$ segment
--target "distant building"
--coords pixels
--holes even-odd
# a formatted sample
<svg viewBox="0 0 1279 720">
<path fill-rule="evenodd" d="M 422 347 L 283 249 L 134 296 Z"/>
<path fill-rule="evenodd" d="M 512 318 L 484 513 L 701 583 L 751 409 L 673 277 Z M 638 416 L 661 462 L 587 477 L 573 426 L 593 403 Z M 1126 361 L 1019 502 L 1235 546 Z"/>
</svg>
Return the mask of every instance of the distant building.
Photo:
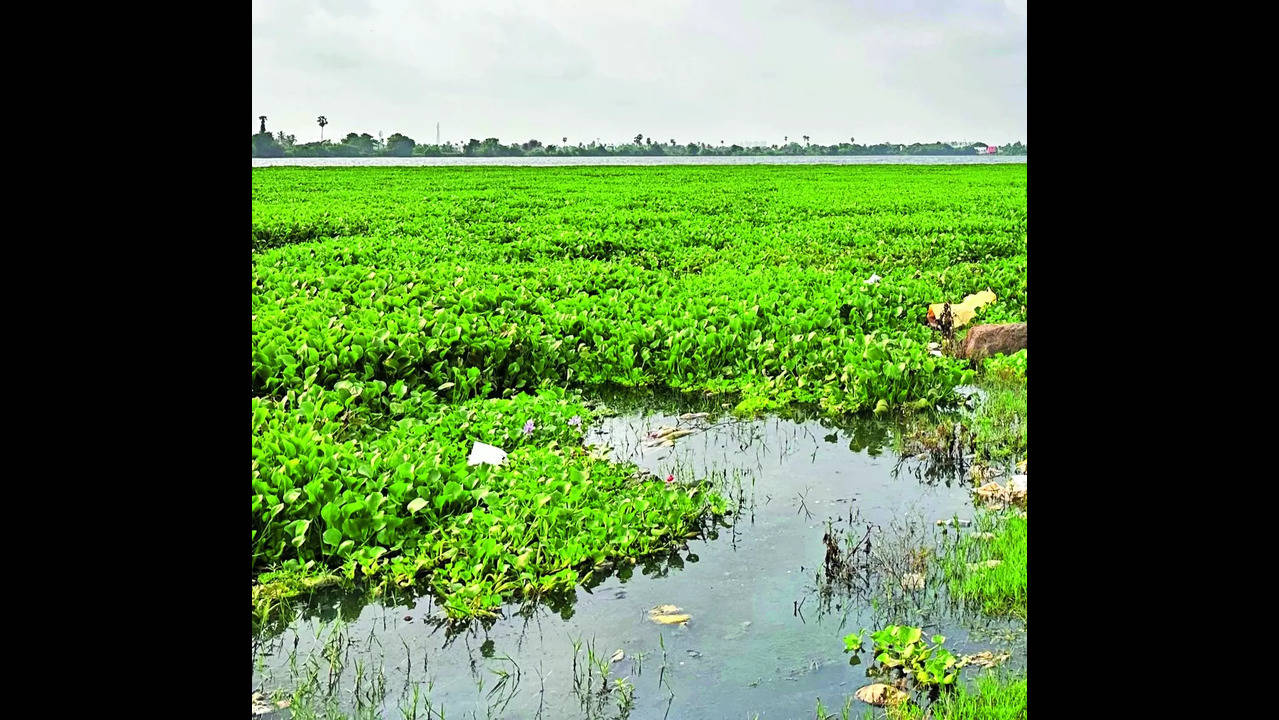
<svg viewBox="0 0 1279 720">
<path fill-rule="evenodd" d="M 997 153 L 998 148 L 995 146 L 988 146 L 985 150 L 985 154 L 993 154 Z"/>
</svg>

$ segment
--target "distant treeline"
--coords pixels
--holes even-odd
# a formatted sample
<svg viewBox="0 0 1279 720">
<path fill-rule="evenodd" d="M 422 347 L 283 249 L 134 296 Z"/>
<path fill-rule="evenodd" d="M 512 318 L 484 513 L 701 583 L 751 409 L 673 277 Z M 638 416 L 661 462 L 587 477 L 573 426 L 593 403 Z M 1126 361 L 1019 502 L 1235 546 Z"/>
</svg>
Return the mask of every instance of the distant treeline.
<svg viewBox="0 0 1279 720">
<path fill-rule="evenodd" d="M 454 143 L 436 144 L 420 144 L 398 132 L 382 141 L 367 134 L 350 133 L 339 142 L 325 141 L 297 144 L 294 136 L 279 132 L 273 136 L 269 132 L 252 135 L 252 157 L 372 157 L 381 156 L 404 157 L 415 156 L 434 157 L 667 156 L 799 155 L 818 156 L 862 155 L 963 155 L 986 154 L 987 143 L 954 144 L 939 142 L 904 145 L 888 143 L 861 145 L 853 142 L 825 145 L 789 141 L 781 145 L 743 147 L 739 145 L 664 142 L 637 135 L 633 142 L 620 144 L 589 143 L 546 145 L 536 139 L 521 143 L 503 144 L 498 138 L 470 139 L 465 145 Z M 1026 146 L 1020 142 L 998 147 L 998 155 L 1027 155 Z"/>
</svg>

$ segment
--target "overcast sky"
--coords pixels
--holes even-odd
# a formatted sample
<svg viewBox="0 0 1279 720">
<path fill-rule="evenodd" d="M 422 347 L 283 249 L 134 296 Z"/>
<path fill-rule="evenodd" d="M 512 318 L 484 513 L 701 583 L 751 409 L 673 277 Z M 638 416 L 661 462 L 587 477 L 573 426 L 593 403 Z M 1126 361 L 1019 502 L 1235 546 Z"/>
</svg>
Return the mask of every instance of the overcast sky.
<svg viewBox="0 0 1279 720">
<path fill-rule="evenodd" d="M 1026 142 L 1026 0 L 582 0 L 253 0 L 252 130 L 257 132 L 259 115 L 268 115 L 267 129 L 296 135 L 298 143 L 319 139 L 318 114 L 329 118 L 323 137 L 339 139 L 349 132 L 404 133 L 420 143 L 434 143 L 437 121 L 442 142 L 497 137 L 508 143 L 536 138 L 546 143 L 623 142 L 639 134 L 663 140 L 772 144 L 809 135 L 813 143 L 954 141 Z"/>
</svg>

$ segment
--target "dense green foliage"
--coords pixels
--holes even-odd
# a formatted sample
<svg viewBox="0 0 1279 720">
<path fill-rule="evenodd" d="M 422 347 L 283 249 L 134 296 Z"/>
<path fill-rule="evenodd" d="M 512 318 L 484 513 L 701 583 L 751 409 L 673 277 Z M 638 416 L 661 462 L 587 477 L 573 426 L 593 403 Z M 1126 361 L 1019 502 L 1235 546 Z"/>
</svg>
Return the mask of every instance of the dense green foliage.
<svg viewBox="0 0 1279 720">
<path fill-rule="evenodd" d="M 589 411 L 551 388 L 534 395 L 442 405 L 398 383 L 341 381 L 331 390 L 316 385 L 286 392 L 282 399 L 253 398 L 253 543 L 255 567 L 278 565 L 299 570 L 343 566 L 349 580 L 383 574 L 405 586 L 424 573 L 452 616 L 490 614 L 506 598 L 572 588 L 583 571 L 612 560 L 630 560 L 668 546 L 696 529 L 703 510 L 724 511 L 721 499 L 707 495 L 701 485 L 636 480 L 632 469 L 590 455 L 579 445 L 583 425 L 591 420 Z M 504 447 L 510 454 L 504 465 L 467 467 L 466 455 L 475 440 Z"/>
<path fill-rule="evenodd" d="M 865 630 L 860 633 L 850 633 L 844 637 L 845 653 L 851 653 L 850 664 L 858 665 L 866 634 L 873 642 L 874 664 L 867 669 L 871 676 L 890 674 L 894 672 L 907 679 L 918 690 L 952 685 L 956 680 L 961 666 L 959 660 L 953 653 L 944 647 L 945 636 L 934 635 L 930 643 L 924 639 L 922 628 L 909 626 L 891 625 L 872 634 Z"/>
<path fill-rule="evenodd" d="M 981 383 L 986 392 L 986 396 L 971 421 L 971 436 L 979 463 L 996 464 L 1025 459 L 1027 451 L 1027 387 L 1024 375 L 1025 351 L 1020 351 L 1021 365 L 1014 359 L 1000 364 L 1001 358 L 987 359 L 985 369 L 986 374 Z M 1011 377 L 1016 378 L 1018 372 L 1022 373 L 1020 379 L 1005 380 L 1000 378 Z"/>
<path fill-rule="evenodd" d="M 887 720 L 1024 720 L 1027 716 L 1027 694 L 1028 682 L 1024 676 L 1018 677 L 1000 673 L 987 672 L 977 676 L 975 689 L 971 690 L 961 684 L 957 686 L 957 692 L 942 694 L 936 702 L 930 704 L 926 709 L 912 703 L 903 703 L 887 708 Z"/>
<path fill-rule="evenodd" d="M 448 400 L 507 394 L 550 380 L 558 384 L 650 386 L 741 392 L 748 410 L 809 401 L 837 413 L 944 401 L 968 375 L 963 363 L 927 353 L 933 333 L 920 321 L 927 303 L 989 287 L 1001 300 L 982 312 L 993 321 L 1025 319 L 1025 168 L 681 168 L 644 169 L 373 169 L 257 169 L 254 176 L 254 237 L 259 249 L 352 232 L 353 237 L 281 248 L 255 256 L 253 390 L 262 395 L 347 379 L 411 382 L 433 388 L 451 383 Z"/>
<path fill-rule="evenodd" d="M 1016 615 L 1024 617 L 1026 613 L 1027 587 L 1027 515 L 1014 511 L 1000 513 L 991 512 L 978 514 L 974 532 L 961 535 L 957 543 L 951 546 L 943 559 L 951 595 L 976 602 L 984 613 L 995 615 Z"/>
<path fill-rule="evenodd" d="M 990 377 L 996 380 L 1007 383 L 1024 383 L 1027 378 L 1027 350 L 1023 349 L 1011 355 L 1000 354 L 986 360 L 984 366 L 985 373 Z"/>
<path fill-rule="evenodd" d="M 253 157 L 358 157 L 381 156 L 471 157 L 511 157 L 696 156 L 700 155 L 721 156 L 968 156 L 985 153 L 986 143 L 913 143 L 909 145 L 886 143 L 864 145 L 851 142 L 827 145 L 793 142 L 767 146 L 715 145 L 699 142 L 681 143 L 656 141 L 638 136 L 633 143 L 608 143 L 546 144 L 534 139 L 521 143 L 503 144 L 498 138 L 470 139 L 465 143 L 418 144 L 400 133 L 393 134 L 383 142 L 367 134 L 351 133 L 340 142 L 322 141 L 297 144 L 294 136 L 287 136 L 280 132 L 276 137 L 263 133 L 254 135 Z M 1027 155 L 1027 147 L 1020 142 L 998 147 L 998 154 L 1020 156 Z"/>
<path fill-rule="evenodd" d="M 990 287 L 1000 299 L 981 315 L 993 321 L 1025 320 L 1026 167 L 758 167 L 342 169 L 259 168 L 253 171 L 252 379 L 254 440 L 253 515 L 254 569 L 340 570 L 348 577 L 383 577 L 405 584 L 424 576 L 456 618 L 490 613 L 505 599 L 571 587 L 585 569 L 669 548 L 724 506 L 722 499 L 688 478 L 671 484 L 635 479 L 634 468 L 610 464 L 580 448 L 581 432 L 592 416 L 575 392 L 612 385 L 737 393 L 741 412 L 810 402 L 831 414 L 930 406 L 948 401 L 971 373 L 963 363 L 927 351 L 934 332 L 921 323 L 927 304 Z M 501 467 L 467 467 L 466 456 L 475 440 L 500 446 L 510 453 Z"/>
</svg>

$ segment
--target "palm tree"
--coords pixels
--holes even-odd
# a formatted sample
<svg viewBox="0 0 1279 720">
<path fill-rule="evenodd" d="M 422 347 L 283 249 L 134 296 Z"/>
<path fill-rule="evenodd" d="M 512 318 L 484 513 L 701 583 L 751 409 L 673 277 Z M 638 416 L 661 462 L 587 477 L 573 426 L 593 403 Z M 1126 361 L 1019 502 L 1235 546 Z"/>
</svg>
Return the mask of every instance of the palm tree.
<svg viewBox="0 0 1279 720">
<path fill-rule="evenodd" d="M 259 117 L 260 123 L 260 133 L 266 133 L 265 122 L 268 117 L 264 115 Z"/>
<path fill-rule="evenodd" d="M 564 136 L 562 138 L 562 143 L 567 143 L 567 138 L 568 137 Z"/>
<path fill-rule="evenodd" d="M 323 131 L 324 127 L 328 124 L 328 119 L 322 115 L 317 118 L 317 122 L 321 129 L 321 143 L 323 140 Z"/>
<path fill-rule="evenodd" d="M 804 139 L 806 146 L 809 142 L 809 136 L 805 135 L 804 135 L 801 137 Z"/>
</svg>

